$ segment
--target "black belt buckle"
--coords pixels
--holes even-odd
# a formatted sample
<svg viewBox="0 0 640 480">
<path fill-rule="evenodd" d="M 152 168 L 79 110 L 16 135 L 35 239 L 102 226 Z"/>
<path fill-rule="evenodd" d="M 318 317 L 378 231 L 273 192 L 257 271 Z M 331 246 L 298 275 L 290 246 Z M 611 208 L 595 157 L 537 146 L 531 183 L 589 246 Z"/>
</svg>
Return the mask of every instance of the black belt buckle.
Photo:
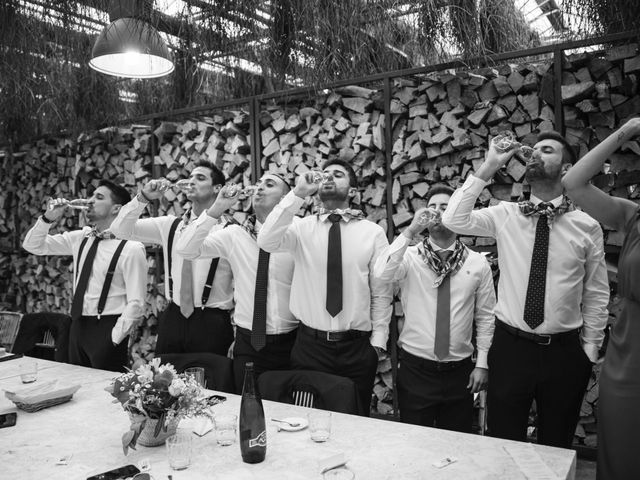
<svg viewBox="0 0 640 480">
<path fill-rule="evenodd" d="M 344 332 L 336 331 L 326 331 L 326 341 L 329 342 L 336 342 L 342 340 Z"/>
<path fill-rule="evenodd" d="M 548 334 L 537 334 L 537 336 L 545 339 L 547 341 L 541 342 L 543 341 L 536 342 L 540 345 L 546 346 L 550 345 L 552 336 Z"/>
</svg>

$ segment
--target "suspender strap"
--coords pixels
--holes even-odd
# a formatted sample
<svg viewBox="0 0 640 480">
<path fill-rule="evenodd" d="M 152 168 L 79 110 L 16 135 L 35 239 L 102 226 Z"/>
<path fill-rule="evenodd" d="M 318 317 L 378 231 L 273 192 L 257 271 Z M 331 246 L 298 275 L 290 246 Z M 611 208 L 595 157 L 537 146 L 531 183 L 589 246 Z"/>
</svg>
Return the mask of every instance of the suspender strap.
<svg viewBox="0 0 640 480">
<path fill-rule="evenodd" d="M 126 240 L 122 240 L 116 249 L 109 265 L 107 273 L 105 277 L 105 281 L 102 289 L 97 308 L 98 318 L 99 319 L 104 309 L 112 281 L 113 277 L 117 264 L 119 258 L 124 247 L 127 242 Z"/>
<path fill-rule="evenodd" d="M 177 227 L 181 220 L 181 218 L 176 218 L 172 224 L 170 228 L 167 246 L 167 253 L 166 251 L 168 267 L 168 272 L 166 272 L 166 276 L 168 276 L 169 286 L 169 300 L 173 300 L 173 289 L 172 266 L 172 250 L 173 242 L 175 234 Z"/>
<path fill-rule="evenodd" d="M 213 258 L 210 267 L 207 277 L 205 285 L 203 291 L 201 300 L 202 302 L 202 308 L 205 308 L 207 302 L 212 288 L 213 282 L 218 265 L 219 261 L 219 258 Z"/>
<path fill-rule="evenodd" d="M 75 270 L 75 279 L 77 283 L 77 281 L 80 274 L 80 261 L 82 254 L 87 242 L 89 237 L 85 236 L 82 241 L 79 248 L 76 267 Z"/>
<path fill-rule="evenodd" d="M 206 307 L 212 288 L 213 283 L 215 275 L 218 265 L 220 259 L 219 258 L 213 258 L 210 267 L 204 287 L 201 298 L 202 310 Z M 240 225 L 233 217 L 226 216 L 225 220 L 226 222 L 223 228 L 226 228 L 230 225 Z"/>
</svg>

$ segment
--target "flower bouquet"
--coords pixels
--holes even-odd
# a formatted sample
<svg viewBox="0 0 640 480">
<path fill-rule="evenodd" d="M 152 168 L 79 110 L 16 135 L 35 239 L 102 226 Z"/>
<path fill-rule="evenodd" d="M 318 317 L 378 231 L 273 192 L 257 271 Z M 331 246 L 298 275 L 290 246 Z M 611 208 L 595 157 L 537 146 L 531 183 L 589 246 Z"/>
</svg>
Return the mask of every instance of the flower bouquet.
<svg viewBox="0 0 640 480">
<path fill-rule="evenodd" d="M 185 374 L 178 374 L 173 366 L 168 363 L 161 366 L 159 358 L 155 358 L 151 362 L 119 376 L 107 389 L 129 414 L 131 419 L 131 428 L 122 437 L 123 450 L 126 456 L 129 447 L 134 449 L 138 442 L 149 446 L 162 444 L 171 431 L 175 432 L 179 420 L 185 417 L 200 416 L 213 417 L 210 408 L 211 404 L 203 395 L 202 387 L 191 377 Z M 147 433 L 151 426 L 153 431 Z"/>
</svg>

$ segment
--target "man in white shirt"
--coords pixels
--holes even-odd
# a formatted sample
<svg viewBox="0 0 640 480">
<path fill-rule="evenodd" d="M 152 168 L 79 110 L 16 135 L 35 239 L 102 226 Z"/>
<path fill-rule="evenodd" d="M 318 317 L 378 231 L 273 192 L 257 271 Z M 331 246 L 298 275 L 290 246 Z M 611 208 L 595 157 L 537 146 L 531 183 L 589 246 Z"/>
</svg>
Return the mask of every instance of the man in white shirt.
<svg viewBox="0 0 640 480">
<path fill-rule="evenodd" d="M 602 234 L 599 224 L 586 214 L 575 209 L 563 194 L 561 177 L 575 161 L 575 154 L 564 138 L 556 132 L 543 132 L 538 137 L 533 156 L 527 164 L 525 177 L 531 188 L 530 202 L 503 202 L 495 206 L 473 211 L 476 199 L 498 169 L 507 163 L 518 149 L 500 151 L 492 144 L 482 165 L 453 195 L 443 216 L 443 223 L 454 232 L 469 235 L 490 236 L 496 238 L 499 257 L 500 276 L 496 312 L 496 330 L 489 356 L 491 379 L 488 390 L 489 430 L 493 436 L 522 441 L 526 439 L 527 422 L 532 400 L 536 401 L 538 420 L 538 443 L 567 448 L 571 445 L 585 388 L 604 336 L 609 295 Z"/>
<path fill-rule="evenodd" d="M 245 363 L 253 362 L 255 375 L 271 370 L 285 370 L 290 368 L 290 354 L 295 340 L 298 323 L 289 309 L 289 297 L 294 266 L 292 254 L 286 252 L 270 254 L 259 249 L 255 239 L 267 216 L 273 208 L 291 189 L 281 176 L 273 174 L 264 174 L 252 199 L 253 213 L 242 226 L 231 224 L 222 229 L 211 230 L 221 221 L 222 215 L 238 201 L 239 194 L 227 196 L 228 187 L 223 187 L 215 202 L 207 211 L 207 215 L 199 218 L 187 228 L 177 244 L 178 253 L 188 259 L 202 258 L 207 259 L 219 257 L 225 259 L 230 263 L 234 278 L 236 340 L 233 349 L 233 360 L 236 389 L 242 389 Z"/>
<path fill-rule="evenodd" d="M 364 219 L 361 211 L 348 209 L 350 200 L 357 193 L 355 173 L 349 164 L 340 160 L 329 160 L 322 168 L 328 179 L 320 184 L 313 183 L 311 175 L 300 176 L 294 190 L 286 195 L 268 216 L 258 236 L 258 246 L 268 252 L 290 252 L 296 261 L 291 287 L 290 310 L 300 322 L 297 338 L 291 354 L 291 361 L 294 368 L 320 371 L 350 378 L 357 386 L 364 411 L 368 416 L 379 351 L 386 349 L 391 311 L 391 286 L 372 278 L 371 272 L 377 258 L 388 243 L 384 231 L 379 225 Z M 323 205 L 318 213 L 293 222 L 306 197 L 317 192 Z"/>
<path fill-rule="evenodd" d="M 398 281 L 401 292 L 400 297 L 405 317 L 398 341 L 400 349 L 401 363 L 397 380 L 400 417 L 403 422 L 470 433 L 473 422 L 473 394 L 485 389 L 488 381 L 488 368 L 487 357 L 494 330 L 495 293 L 490 266 L 482 254 L 471 251 L 458 240 L 455 234 L 442 225 L 440 215 L 446 208 L 454 189 L 444 185 L 434 185 L 425 198 L 428 207 L 417 211 L 412 222 L 379 258 L 374 269 L 374 276 L 386 282 Z M 408 247 L 412 240 L 426 227 L 429 233 L 420 244 Z M 472 337 L 474 322 L 476 329 L 477 357 L 474 365 L 471 358 L 473 351 Z"/>
<path fill-rule="evenodd" d="M 107 180 L 102 180 L 90 199 L 86 215 L 90 225 L 79 230 L 53 235 L 48 234 L 51 225 L 61 217 L 70 202 L 64 199 L 55 199 L 26 235 L 22 246 L 29 252 L 38 255 L 72 255 L 74 268 L 74 294 L 71 309 L 72 319 L 69 338 L 69 363 L 107 370 L 122 371 L 128 366 L 127 338 L 132 328 L 142 319 L 147 285 L 147 265 L 145 249 L 141 243 L 116 240 L 109 230 L 109 226 L 115 218 L 122 205 L 129 201 L 130 196 L 126 189 Z"/>
<path fill-rule="evenodd" d="M 208 352 L 226 356 L 233 339 L 233 330 L 230 318 L 230 311 L 233 307 L 233 292 L 231 268 L 226 260 L 185 260 L 176 253 L 176 244 L 187 225 L 205 213 L 215 200 L 225 181 L 223 173 L 211 162 L 199 161 L 189 175 L 190 187 L 186 195 L 192 206 L 180 219 L 172 215 L 150 218 L 138 219 L 149 202 L 163 197 L 166 181 L 153 179 L 145 185 L 134 199 L 122 208 L 111 229 L 119 237 L 162 245 L 163 250 L 165 279 L 165 296 L 170 303 L 158 320 L 158 335 L 155 354 L 168 353 L 187 353 Z"/>
</svg>

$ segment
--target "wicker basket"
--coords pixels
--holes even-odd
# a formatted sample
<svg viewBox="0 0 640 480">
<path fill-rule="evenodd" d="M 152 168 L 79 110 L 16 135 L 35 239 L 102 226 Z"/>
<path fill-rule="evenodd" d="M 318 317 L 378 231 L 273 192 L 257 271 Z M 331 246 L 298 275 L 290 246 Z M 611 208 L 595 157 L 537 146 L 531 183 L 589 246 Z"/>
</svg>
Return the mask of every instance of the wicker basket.
<svg viewBox="0 0 640 480">
<path fill-rule="evenodd" d="M 166 429 L 162 428 L 156 437 L 155 434 L 156 427 L 159 420 L 155 419 L 147 418 L 145 425 L 138 438 L 136 443 L 143 446 L 150 447 L 163 445 L 168 437 L 176 433 L 178 424 L 178 422 L 174 421 L 169 424 Z"/>
<path fill-rule="evenodd" d="M 24 403 L 17 401 L 14 402 L 17 407 L 22 410 L 28 412 L 35 412 L 46 408 L 64 403 L 70 401 L 73 395 L 73 394 L 65 396 L 42 401 L 37 403 Z"/>
</svg>

